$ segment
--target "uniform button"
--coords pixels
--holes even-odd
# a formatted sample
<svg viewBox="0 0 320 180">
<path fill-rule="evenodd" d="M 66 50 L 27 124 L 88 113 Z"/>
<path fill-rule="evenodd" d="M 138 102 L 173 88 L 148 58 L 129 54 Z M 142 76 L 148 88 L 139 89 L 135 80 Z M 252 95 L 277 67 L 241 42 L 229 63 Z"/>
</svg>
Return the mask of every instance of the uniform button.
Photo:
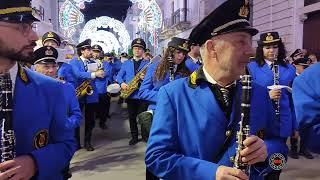
<svg viewBox="0 0 320 180">
<path fill-rule="evenodd" d="M 235 159 L 232 155 L 229 159 L 230 161 L 230 162 L 234 163 Z"/>
<path fill-rule="evenodd" d="M 229 130 L 227 131 L 225 132 L 227 133 L 225 133 L 228 138 L 231 134 L 231 131 Z"/>
</svg>

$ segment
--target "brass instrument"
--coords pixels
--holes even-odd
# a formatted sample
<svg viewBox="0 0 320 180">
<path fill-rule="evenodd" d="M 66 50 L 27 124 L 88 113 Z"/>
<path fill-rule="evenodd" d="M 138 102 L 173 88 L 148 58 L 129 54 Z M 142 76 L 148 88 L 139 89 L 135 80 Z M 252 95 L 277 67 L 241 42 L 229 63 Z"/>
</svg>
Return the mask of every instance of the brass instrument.
<svg viewBox="0 0 320 180">
<path fill-rule="evenodd" d="M 93 87 L 90 85 L 91 81 L 92 80 L 86 80 L 80 84 L 76 89 L 76 95 L 79 99 L 80 98 L 84 96 L 87 95 L 89 96 L 93 94 Z"/>
<path fill-rule="evenodd" d="M 239 130 L 236 135 L 237 141 L 236 141 L 238 145 L 236 149 L 236 155 L 234 161 L 234 167 L 241 170 L 242 171 L 250 177 L 250 165 L 247 164 L 242 161 L 242 157 L 239 153 L 245 148 L 243 144 L 243 141 L 250 136 L 250 109 L 251 103 L 250 105 L 251 97 L 251 88 L 252 90 L 251 81 L 251 76 L 249 73 L 248 69 L 246 69 L 246 75 L 241 76 L 242 91 L 241 106 L 241 115 L 240 126 Z"/>
<path fill-rule="evenodd" d="M 128 88 L 124 90 L 125 89 L 121 89 L 121 92 L 120 97 L 124 99 L 126 99 L 135 91 L 139 88 L 140 77 L 141 75 L 146 73 L 147 69 L 152 62 L 151 60 L 150 62 L 143 67 L 135 76 L 128 84 Z"/>
</svg>

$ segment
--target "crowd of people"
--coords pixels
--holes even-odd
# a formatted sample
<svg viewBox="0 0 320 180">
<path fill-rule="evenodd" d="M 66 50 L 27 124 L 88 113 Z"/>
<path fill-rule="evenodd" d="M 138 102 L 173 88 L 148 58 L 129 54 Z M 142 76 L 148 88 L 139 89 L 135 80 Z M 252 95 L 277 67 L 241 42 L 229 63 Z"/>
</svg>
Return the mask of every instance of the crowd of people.
<svg viewBox="0 0 320 180">
<path fill-rule="evenodd" d="M 30 1 L 22 0 L 14 2 L 7 0 L 0 4 L 0 42 L 1 128 L 1 150 L 0 179 L 67 179 L 71 177 L 69 167 L 71 158 L 75 152 L 83 147 L 88 151 L 94 151 L 93 134 L 96 119 L 99 119 L 99 128 L 107 130 L 111 97 L 119 97 L 119 103 L 127 103 L 131 138 L 128 143 L 131 147 L 139 142 L 139 133 L 147 144 L 145 161 L 146 165 L 146 179 L 263 179 L 270 180 L 279 179 L 282 170 L 289 156 L 297 160 L 300 154 L 311 160 L 313 156 L 310 151 L 320 153 L 320 144 L 316 141 L 319 136 L 319 91 L 320 81 L 318 80 L 319 66 L 316 55 L 303 49 L 297 49 L 288 58 L 284 43 L 277 32 L 261 32 L 257 48 L 253 52 L 252 37 L 260 32 L 251 26 L 249 20 L 250 4 L 245 0 L 228 0 L 212 12 L 195 27 L 187 39 L 176 37 L 171 38 L 163 54 L 153 57 L 143 38 L 136 38 L 131 42 L 132 56 L 122 52 L 118 58 L 114 52 L 104 52 L 100 44 L 92 44 L 90 38 L 74 46 L 64 41 L 54 31 L 47 32 L 40 39 L 33 30 L 33 23 L 38 20 L 33 16 Z M 80 127 L 84 120 L 84 142 L 80 141 Z M 245 82 L 238 79 L 243 75 L 249 78 Z M 41 46 L 35 50 L 36 41 L 41 41 Z M 288 151 L 287 139 L 290 139 L 290 151 Z M 141 124 L 141 133 L 137 124 Z M 297 145 L 300 137 L 300 149 Z"/>
</svg>

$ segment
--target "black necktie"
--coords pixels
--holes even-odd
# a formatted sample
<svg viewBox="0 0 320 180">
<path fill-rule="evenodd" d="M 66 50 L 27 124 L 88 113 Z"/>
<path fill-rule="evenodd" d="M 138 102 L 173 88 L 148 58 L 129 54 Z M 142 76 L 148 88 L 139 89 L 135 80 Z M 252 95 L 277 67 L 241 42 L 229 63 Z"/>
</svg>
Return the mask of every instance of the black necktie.
<svg viewBox="0 0 320 180">
<path fill-rule="evenodd" d="M 271 71 L 272 70 L 274 66 L 274 63 L 271 63 L 270 66 Z"/>
<path fill-rule="evenodd" d="M 225 107 L 229 107 L 230 103 L 230 92 L 227 88 L 221 87 L 220 86 L 220 91 L 222 94 L 223 104 L 224 102 Z"/>
<path fill-rule="evenodd" d="M 88 71 L 88 60 L 84 60 L 84 65 L 85 71 Z"/>
</svg>

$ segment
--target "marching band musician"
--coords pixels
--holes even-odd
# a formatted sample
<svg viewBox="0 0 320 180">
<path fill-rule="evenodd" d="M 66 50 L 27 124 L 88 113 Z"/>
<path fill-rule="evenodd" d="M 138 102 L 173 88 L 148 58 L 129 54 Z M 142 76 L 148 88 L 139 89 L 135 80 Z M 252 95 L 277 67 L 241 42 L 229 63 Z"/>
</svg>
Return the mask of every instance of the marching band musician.
<svg viewBox="0 0 320 180">
<path fill-rule="evenodd" d="M 34 63 L 35 67 L 35 71 L 39 73 L 47 76 L 52 78 L 56 78 L 57 76 L 57 69 L 58 63 L 57 65 L 58 51 L 53 47 L 49 46 L 45 46 L 38 49 L 34 52 L 35 57 L 35 61 Z M 69 129 L 73 130 L 80 127 L 80 124 L 82 119 L 82 115 L 73 85 L 72 85 L 68 83 L 64 83 L 64 93 L 65 97 L 68 107 L 67 106 L 68 119 L 66 123 L 66 127 Z M 67 166 L 65 173 L 65 179 L 71 178 L 72 175 L 69 171 L 69 166 Z"/>
<path fill-rule="evenodd" d="M 317 64 L 312 65 L 302 72 L 303 73 L 296 77 L 293 83 L 293 98 L 297 119 L 299 126 L 300 135 L 305 141 L 304 143 L 306 148 L 309 148 L 312 152 L 320 153 L 320 144 L 319 140 L 320 136 L 320 130 L 319 132 L 320 126 L 319 119 L 320 113 L 319 109 L 320 109 L 319 97 L 320 83 L 319 79 L 320 73 L 320 63 L 315 63 Z"/>
<path fill-rule="evenodd" d="M 240 121 L 239 102 L 242 87 L 237 81 L 240 75 L 244 74 L 244 70 L 252 53 L 251 37 L 259 32 L 249 24 L 250 6 L 248 0 L 227 0 L 212 12 L 193 29 L 189 37 L 189 41 L 197 43 L 201 46 L 200 50 L 204 65 L 187 78 L 179 79 L 162 87 L 159 91 L 157 104 L 147 147 L 145 160 L 147 168 L 155 175 L 164 179 L 191 179 L 195 180 L 212 179 L 249 179 L 263 179 L 263 175 L 271 170 L 271 165 L 278 166 L 279 159 L 274 163 L 272 157 L 279 157 L 272 153 L 284 148 L 281 140 L 269 132 L 270 125 L 275 126 L 277 122 L 268 123 L 272 112 L 270 100 L 266 89 L 252 82 L 252 87 L 250 119 L 250 131 L 251 136 L 242 142 L 245 147 L 240 153 L 242 162 L 251 165 L 251 173 L 247 176 L 242 170 L 232 168 L 231 158 L 235 155 L 237 144 L 235 140 L 236 131 L 239 127 L 238 122 Z M 283 165 L 280 157 L 281 166 Z"/>
<path fill-rule="evenodd" d="M 190 52 L 189 52 L 185 63 L 188 68 L 191 72 L 194 72 L 196 70 L 202 65 L 200 53 L 200 48 L 199 44 L 191 43 L 190 44 Z"/>
<path fill-rule="evenodd" d="M 143 59 L 142 57 L 144 52 L 146 48 L 146 45 L 143 39 L 139 38 L 132 40 L 131 47 L 133 51 L 133 58 L 124 62 L 122 65 L 120 70 L 117 76 L 117 81 L 120 85 L 122 90 L 123 89 L 125 90 L 130 87 L 128 87 L 128 83 L 132 80 L 133 80 L 136 75 L 141 69 L 147 65 L 149 61 Z M 130 129 L 132 138 L 129 142 L 129 145 L 134 145 L 138 143 L 138 132 L 137 121 L 136 119 L 138 114 L 146 110 L 147 109 L 147 105 L 144 101 L 139 99 L 138 92 L 138 90 L 137 90 L 131 94 L 126 100 L 128 109 Z M 144 74 L 143 74 L 139 77 L 141 82 L 142 82 L 144 78 Z M 146 134 L 142 131 L 141 133 L 144 139 L 145 137 L 146 139 Z"/>
<path fill-rule="evenodd" d="M 81 110 L 85 105 L 85 147 L 87 151 L 94 151 L 91 141 L 92 131 L 95 125 L 95 112 L 97 104 L 99 99 L 94 79 L 99 78 L 104 78 L 104 70 L 99 70 L 95 72 L 88 72 L 88 64 L 93 63 L 91 59 L 92 57 L 91 39 L 87 39 L 77 45 L 77 51 L 79 58 L 75 58 L 70 61 L 74 74 L 75 74 L 77 87 L 81 85 L 85 81 L 90 81 L 90 85 L 93 89 L 92 94 L 86 95 L 84 97 L 80 97 L 79 100 Z M 81 131 L 77 130 L 79 133 Z"/>
<path fill-rule="evenodd" d="M 75 89 L 75 78 L 72 69 L 71 65 L 67 63 L 60 59 L 58 59 L 58 73 L 57 71 L 58 78 L 71 84 L 72 84 Z M 50 31 L 49 31 L 42 36 L 42 42 L 43 46 L 51 46 L 59 50 L 59 48 L 61 44 L 61 39 L 59 35 L 54 32 Z"/>
<path fill-rule="evenodd" d="M 13 95 L 13 99 L 9 95 L 7 100 L 12 102 L 12 111 L 7 111 L 12 119 L 9 118 L 3 121 L 4 115 L 4 110 L 0 114 L 2 123 L 8 122 L 12 121 L 14 130 L 16 143 L 14 146 L 15 152 L 9 152 L 15 155 L 12 160 L 8 160 L 2 159 L 5 148 L 2 144 L 2 150 L 0 168 L 0 179 L 31 179 L 62 180 L 63 176 L 62 171 L 69 163 L 76 149 L 76 143 L 73 137 L 73 131 L 64 126 L 67 120 L 67 105 L 64 96 L 62 83 L 34 72 L 28 69 L 21 67 L 17 62 L 33 62 L 33 49 L 36 45 L 35 43 L 38 38 L 36 34 L 33 30 L 33 22 L 38 21 L 33 15 L 30 5 L 30 0 L 18 0 L 14 1 L 8 0 L 2 0 L 0 4 L 0 74 L 6 74 L 8 82 L 12 81 L 12 87 L 8 86 L 5 92 Z M 4 143 L 2 137 L 0 142 Z M 3 88 L 2 82 L 0 87 Z"/>
<path fill-rule="evenodd" d="M 57 72 L 58 78 L 71 84 L 75 87 L 74 88 L 76 87 L 75 82 L 75 77 L 73 73 L 71 65 L 63 61 L 62 59 L 58 59 L 57 64 L 58 62 L 58 70 Z M 61 39 L 59 35 L 54 32 L 50 31 L 49 31 L 42 36 L 42 42 L 43 46 L 51 46 L 58 50 L 61 44 Z"/>
<path fill-rule="evenodd" d="M 277 32 L 267 32 L 260 35 L 260 41 L 258 41 L 258 46 L 256 50 L 256 56 L 255 60 L 248 65 L 253 79 L 257 83 L 262 86 L 266 88 L 269 86 L 274 85 L 275 77 L 278 76 L 277 80 L 279 85 L 290 86 L 295 78 L 295 68 L 290 64 L 286 63 L 285 58 L 285 48 L 283 43 Z M 280 101 L 279 109 L 280 115 L 279 119 L 275 116 L 276 121 L 280 121 L 280 126 L 274 129 L 276 134 L 280 134 L 280 137 L 283 138 L 283 143 L 285 144 L 287 138 L 293 135 L 295 129 L 297 129 L 297 124 L 296 122 L 294 108 L 292 103 L 290 103 L 292 97 L 290 92 L 286 89 L 270 89 L 269 94 L 270 98 L 273 102 Z M 280 170 L 269 174 L 266 179 L 274 179 L 279 179 L 280 174 Z M 273 71 L 275 64 L 279 67 L 278 73 L 279 74 L 275 75 Z M 273 104 L 274 109 L 278 108 L 274 102 Z M 274 178 L 271 176 L 275 176 Z"/>
<path fill-rule="evenodd" d="M 107 129 L 106 122 L 108 117 L 110 117 L 109 115 L 110 101 L 111 97 L 107 95 L 106 89 L 107 85 L 111 84 L 112 82 L 112 67 L 108 62 L 103 60 L 103 51 L 101 46 L 97 45 L 93 45 L 92 48 L 92 54 L 94 59 L 98 65 L 99 69 L 104 69 L 102 70 L 106 73 L 105 74 L 104 78 L 96 78 L 95 82 L 99 96 L 99 102 L 97 108 L 97 116 L 100 120 L 100 121 L 99 125 L 101 129 Z"/>
<path fill-rule="evenodd" d="M 294 159 L 298 159 L 300 154 L 304 156 L 308 159 L 312 159 L 314 158 L 312 154 L 309 151 L 307 147 L 306 143 L 308 140 L 306 136 L 306 134 L 304 130 L 299 131 L 298 126 L 294 128 L 294 130 L 299 132 L 300 140 L 300 149 L 298 154 L 298 136 L 294 136 L 294 135 L 290 137 L 290 145 L 291 147 L 289 152 L 289 156 Z M 295 67 L 296 71 L 296 77 L 300 75 L 310 64 L 309 63 L 309 59 L 304 57 L 305 58 L 299 58 L 292 62 L 292 65 Z"/>
<path fill-rule="evenodd" d="M 139 98 L 150 102 L 148 110 L 155 110 L 157 99 L 158 101 L 158 92 L 161 87 L 170 82 L 169 78 L 170 74 L 169 65 L 170 67 L 170 63 L 168 60 L 169 55 L 173 59 L 174 79 L 177 79 L 191 75 L 190 72 L 186 67 L 185 63 L 186 59 L 186 55 L 189 50 L 187 42 L 188 43 L 186 39 L 179 38 L 174 36 L 171 41 L 168 43 L 168 47 L 161 61 L 154 62 L 148 69 L 145 77 L 141 86 L 139 90 Z"/>
<path fill-rule="evenodd" d="M 169 76 L 173 76 L 175 80 L 176 79 L 189 76 L 190 72 L 185 65 L 186 55 L 189 50 L 188 47 L 188 43 L 186 39 L 179 38 L 173 37 L 171 41 L 168 43 L 168 47 L 161 61 L 154 62 L 148 69 L 145 77 L 143 81 L 139 90 L 139 95 L 140 99 L 146 100 L 150 103 L 148 109 L 148 110 L 154 112 L 158 98 L 158 92 L 160 88 L 171 81 Z M 159 179 L 147 170 L 146 171 L 146 180 Z M 146 128 L 145 131 L 149 132 L 150 127 L 145 127 L 146 125 L 142 125 L 140 129 Z M 170 56 L 173 62 L 169 62 L 168 57 Z M 147 132 L 147 139 L 150 133 Z M 171 67 L 174 71 L 169 71 Z M 152 125 L 150 121 L 147 125 Z M 144 141 L 147 142 L 146 138 Z M 152 121 L 152 119 L 148 120 Z"/>
</svg>

